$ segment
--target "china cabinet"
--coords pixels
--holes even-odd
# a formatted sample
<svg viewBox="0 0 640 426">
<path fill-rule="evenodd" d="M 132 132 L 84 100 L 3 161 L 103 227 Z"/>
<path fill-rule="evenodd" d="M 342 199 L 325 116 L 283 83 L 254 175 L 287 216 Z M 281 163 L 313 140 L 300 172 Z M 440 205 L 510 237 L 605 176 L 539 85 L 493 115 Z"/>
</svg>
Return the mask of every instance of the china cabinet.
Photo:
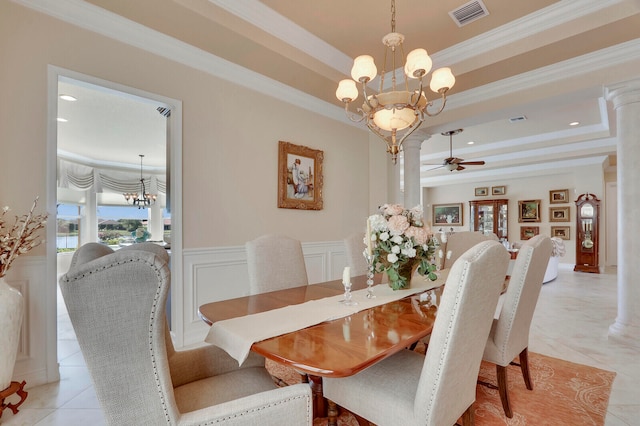
<svg viewBox="0 0 640 426">
<path fill-rule="evenodd" d="M 580 195 L 576 201 L 576 232 L 577 236 L 576 241 L 576 264 L 573 271 L 599 273 L 599 258 L 598 254 L 599 240 L 599 210 L 600 200 L 593 194 L 587 193 Z"/>
<path fill-rule="evenodd" d="M 478 200 L 470 201 L 470 230 L 477 231 L 487 234 L 495 233 L 498 237 L 500 241 L 508 241 L 508 199 L 495 199 L 493 200 Z"/>
</svg>

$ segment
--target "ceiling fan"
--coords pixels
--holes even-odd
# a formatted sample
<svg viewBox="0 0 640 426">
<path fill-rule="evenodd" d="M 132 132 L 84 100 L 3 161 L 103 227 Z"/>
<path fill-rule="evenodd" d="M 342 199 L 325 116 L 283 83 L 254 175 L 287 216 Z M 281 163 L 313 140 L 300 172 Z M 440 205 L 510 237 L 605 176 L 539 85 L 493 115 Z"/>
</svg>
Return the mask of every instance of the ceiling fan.
<svg viewBox="0 0 640 426">
<path fill-rule="evenodd" d="M 448 158 L 444 159 L 444 162 L 439 166 L 429 170 L 434 170 L 443 167 L 450 171 L 460 171 L 465 169 L 464 165 L 465 166 L 472 165 L 484 165 L 486 161 L 465 161 L 461 158 L 453 157 L 452 150 L 452 136 L 461 133 L 464 129 L 458 129 L 440 133 L 444 136 L 449 136 L 450 154 Z"/>
</svg>

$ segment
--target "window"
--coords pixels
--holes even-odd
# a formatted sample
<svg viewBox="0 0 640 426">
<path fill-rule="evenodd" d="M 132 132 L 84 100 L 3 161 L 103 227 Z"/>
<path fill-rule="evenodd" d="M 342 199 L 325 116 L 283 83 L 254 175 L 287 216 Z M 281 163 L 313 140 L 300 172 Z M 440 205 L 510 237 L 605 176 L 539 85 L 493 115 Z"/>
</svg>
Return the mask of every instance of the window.
<svg viewBox="0 0 640 426">
<path fill-rule="evenodd" d="M 57 231 L 56 246 L 58 252 L 73 251 L 77 248 L 80 236 L 81 212 L 81 206 L 73 204 L 59 204 L 57 207 Z"/>
</svg>

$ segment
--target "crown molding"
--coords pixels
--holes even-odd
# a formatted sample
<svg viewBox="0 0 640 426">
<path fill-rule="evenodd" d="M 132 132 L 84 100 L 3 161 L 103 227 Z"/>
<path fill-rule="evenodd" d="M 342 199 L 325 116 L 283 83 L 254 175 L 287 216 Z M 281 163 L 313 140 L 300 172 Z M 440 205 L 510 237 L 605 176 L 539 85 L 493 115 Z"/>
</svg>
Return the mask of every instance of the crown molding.
<svg viewBox="0 0 640 426">
<path fill-rule="evenodd" d="M 421 187 L 431 187 L 472 182 L 478 182 L 484 180 L 494 180 L 502 178 L 512 179 L 531 176 L 536 176 L 556 174 L 569 170 L 575 167 L 599 165 L 603 165 L 608 157 L 607 155 L 574 159 L 566 159 L 555 161 L 546 161 L 539 163 L 524 165 L 519 165 L 495 169 L 472 171 L 474 170 L 465 170 L 465 173 L 459 174 L 453 172 L 431 177 L 421 177 L 420 181 Z"/>
<path fill-rule="evenodd" d="M 508 94 L 538 87 L 542 84 L 554 83 L 595 71 L 625 64 L 640 59 L 640 39 L 636 39 L 603 49 L 527 72 L 478 87 L 456 94 L 447 97 L 447 109 L 449 110 L 483 102 Z"/>
<path fill-rule="evenodd" d="M 53 2 L 45 0 L 11 0 L 16 3 L 32 9 L 73 25 L 93 32 L 207 73 L 213 76 L 247 88 L 346 124 L 353 124 L 345 116 L 343 108 L 311 96 L 303 92 L 205 51 L 93 5 L 80 0 L 57 0 Z"/>
<path fill-rule="evenodd" d="M 209 2 L 221 8 L 299 50 L 344 74 L 349 75 L 352 65 L 353 59 L 316 36 L 257 0 L 209 0 Z"/>
<path fill-rule="evenodd" d="M 342 107 L 311 96 L 303 92 L 190 45 L 81 0 L 11 0 L 16 3 L 82 28 L 208 73 L 216 77 L 250 89 L 340 122 L 365 129 L 363 125 L 352 122 L 346 118 Z M 640 38 L 624 43 L 561 62 L 449 96 L 446 101 L 448 110 L 486 101 L 510 93 L 537 87 L 541 84 L 560 81 L 593 71 L 630 62 L 640 58 Z M 606 0 L 595 2 L 588 0 L 565 0 L 553 10 L 557 14 L 580 7 L 583 14 L 599 6 L 615 4 L 625 0 Z M 536 23 L 544 18 L 535 16 L 529 20 Z M 546 17 L 549 12 L 546 7 L 540 15 Z"/>
<path fill-rule="evenodd" d="M 625 1 L 626 0 L 563 0 L 555 3 L 547 7 L 497 28 L 433 54 L 432 57 L 434 64 L 438 63 L 438 66 L 449 66 L 476 56 L 482 55 L 505 46 L 567 23 L 578 18 L 597 12 Z"/>
</svg>

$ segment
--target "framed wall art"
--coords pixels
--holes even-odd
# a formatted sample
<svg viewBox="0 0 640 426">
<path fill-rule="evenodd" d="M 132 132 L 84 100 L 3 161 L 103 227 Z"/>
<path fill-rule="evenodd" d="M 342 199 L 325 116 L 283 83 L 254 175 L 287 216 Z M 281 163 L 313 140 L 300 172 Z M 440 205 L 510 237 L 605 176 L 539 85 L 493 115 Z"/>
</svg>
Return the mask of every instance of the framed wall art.
<svg viewBox="0 0 640 426">
<path fill-rule="evenodd" d="M 562 189 L 560 190 L 553 190 L 549 191 L 550 203 L 553 204 L 568 203 L 569 201 L 569 190 L 567 189 Z"/>
<path fill-rule="evenodd" d="M 492 188 L 492 192 L 491 190 L 492 195 L 505 195 L 506 193 L 506 187 L 504 186 L 495 186 L 493 187 Z"/>
<path fill-rule="evenodd" d="M 462 226 L 463 222 L 462 217 L 463 212 L 462 207 L 462 203 L 456 203 L 452 204 L 434 204 L 432 207 L 432 215 L 433 225 L 443 225 Z"/>
<path fill-rule="evenodd" d="M 539 235 L 539 227 L 537 226 L 521 226 L 520 229 L 520 239 L 523 240 L 527 240 L 537 235 Z"/>
<path fill-rule="evenodd" d="M 565 206 L 561 207 L 549 207 L 549 222 L 566 222 L 570 221 L 570 206 Z"/>
<path fill-rule="evenodd" d="M 475 196 L 487 196 L 488 194 L 488 187 L 478 187 L 476 188 L 475 189 L 475 193 L 474 191 Z"/>
<path fill-rule="evenodd" d="M 323 210 L 323 151 L 312 149 L 308 147 L 293 144 L 288 142 L 279 141 L 278 170 L 278 208 L 284 208 L 310 210 Z"/>
<path fill-rule="evenodd" d="M 552 226 L 551 229 L 551 237 L 558 237 L 564 240 L 569 240 L 570 238 L 570 227 L 568 226 Z"/>
<path fill-rule="evenodd" d="M 518 201 L 519 205 L 518 218 L 518 222 L 540 222 L 540 208 L 541 200 L 527 200 L 523 201 Z"/>
</svg>

